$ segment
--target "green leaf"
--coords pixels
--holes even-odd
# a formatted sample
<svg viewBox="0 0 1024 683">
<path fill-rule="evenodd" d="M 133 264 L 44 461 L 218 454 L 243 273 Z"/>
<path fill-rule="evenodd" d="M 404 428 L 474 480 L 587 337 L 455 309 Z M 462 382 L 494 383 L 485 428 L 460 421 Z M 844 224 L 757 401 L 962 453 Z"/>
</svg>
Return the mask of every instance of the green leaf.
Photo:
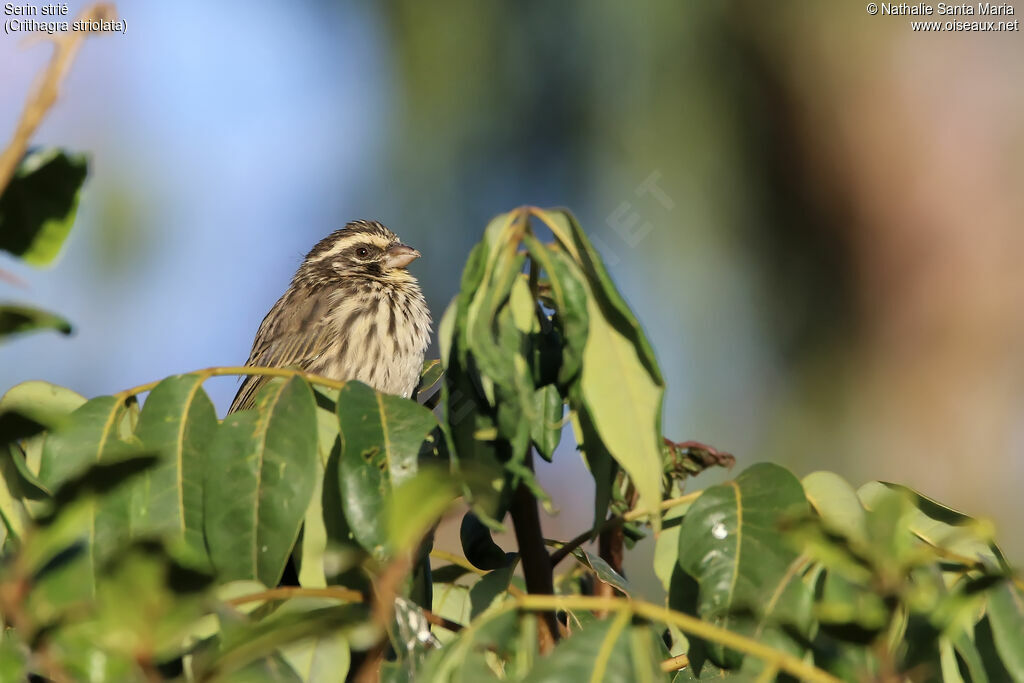
<svg viewBox="0 0 1024 683">
<path fill-rule="evenodd" d="M 459 624 L 469 624 L 472 610 L 472 603 L 470 599 L 470 589 L 466 586 L 449 583 L 435 583 L 431 611 L 436 614 Z M 439 640 L 445 644 L 455 639 L 456 635 L 444 629 L 438 629 L 436 634 Z"/>
<path fill-rule="evenodd" d="M 681 568 L 699 583 L 697 615 L 714 624 L 752 637 L 772 646 L 800 656 L 804 650 L 785 630 L 790 627 L 805 637 L 810 634 L 812 594 L 800 579 L 805 560 L 789 546 L 778 527 L 781 516 L 807 515 L 808 507 L 800 482 L 785 469 L 772 464 L 762 463 L 749 468 L 733 481 L 709 488 L 694 502 L 682 523 L 679 535 L 679 561 Z M 717 665 L 738 668 L 742 657 L 715 644 L 709 644 L 709 652 Z"/>
<path fill-rule="evenodd" d="M 519 616 L 513 611 L 494 612 L 488 611 L 449 640 L 444 633 L 438 633 L 447 646 L 432 653 L 423 669 L 418 672 L 418 680 L 434 683 L 473 683 L 496 680 L 521 680 L 533 659 L 536 648 L 536 633 L 527 626 L 535 617 L 531 615 Z M 455 620 L 466 625 L 465 621 Z"/>
<path fill-rule="evenodd" d="M 940 503 L 908 487 L 884 482 L 868 482 L 857 491 L 864 506 L 870 510 L 877 507 L 887 491 L 896 491 L 911 501 L 916 509 L 909 522 L 909 527 L 913 534 L 930 545 L 948 550 L 972 559 L 985 561 L 993 565 L 1006 565 L 1002 553 L 992 541 L 994 530 L 992 523 L 977 520 Z"/>
<path fill-rule="evenodd" d="M 49 498 L 51 491 L 39 480 L 23 452 L 31 447 L 38 468 L 38 459 L 46 433 L 36 433 L 43 429 L 55 430 L 66 424 L 68 415 L 86 400 L 72 391 L 44 382 L 32 381 L 13 386 L 0 400 L 0 512 L 8 537 L 17 540 L 22 536 L 34 512 L 40 511 L 38 503 Z M 19 444 L 13 443 L 16 439 L 22 440 Z"/>
<path fill-rule="evenodd" d="M 1021 638 L 1024 633 L 1024 592 L 1010 580 L 989 592 L 988 615 L 994 642 L 1003 664 L 1015 681 L 1024 681 L 1024 649 Z"/>
<path fill-rule="evenodd" d="M 470 618 L 471 620 L 476 618 L 497 602 L 505 600 L 516 566 L 516 562 L 510 562 L 505 566 L 488 573 L 472 586 L 469 595 L 472 608 Z"/>
<path fill-rule="evenodd" d="M 578 548 L 572 551 L 572 555 L 580 564 L 593 572 L 599 580 L 612 586 L 628 596 L 634 592 L 626 579 L 601 557 L 581 548 Z"/>
<path fill-rule="evenodd" d="M 72 334 L 72 326 L 66 319 L 58 315 L 32 307 L 12 304 L 0 305 L 0 338 L 33 331 L 54 330 L 66 335 Z"/>
<path fill-rule="evenodd" d="M 565 254 L 550 249 L 528 234 L 524 239 L 531 257 L 547 274 L 550 287 L 551 302 L 556 312 L 553 322 L 558 327 L 563 345 L 561 361 L 558 374 L 558 383 L 565 387 L 576 378 L 583 362 L 583 355 L 588 333 L 587 288 L 583 282 L 584 276 L 577 265 Z"/>
<path fill-rule="evenodd" d="M 967 633 L 961 633 L 956 639 L 952 640 L 952 645 L 957 656 L 963 660 L 969 674 L 969 678 L 972 683 L 989 683 L 989 679 L 984 662 L 977 646 Z"/>
<path fill-rule="evenodd" d="M 103 396 L 89 400 L 72 412 L 63 426 L 48 435 L 43 445 L 38 474 L 40 481 L 51 491 L 55 490 L 66 481 L 82 473 L 90 466 L 102 460 L 111 460 L 139 451 L 138 443 L 130 444 L 118 432 L 126 408 L 123 401 L 113 396 Z"/>
<path fill-rule="evenodd" d="M 237 614 L 232 612 L 222 613 L 221 645 L 214 657 L 204 657 L 195 665 L 196 680 L 274 680 L 303 681 L 278 654 L 280 650 L 308 643 L 313 639 L 344 638 L 355 645 L 360 627 L 367 623 L 369 615 L 366 605 L 319 606 L 320 602 L 307 598 L 297 598 L 286 602 L 272 614 L 260 620 L 239 620 Z M 272 666 L 271 677 L 250 678 L 238 673 L 255 664 L 261 668 L 266 667 L 265 658 L 279 658 L 279 664 Z M 339 652 L 340 640 L 334 640 L 331 652 L 339 655 L 334 661 L 340 665 L 343 661 Z M 375 631 L 363 629 L 362 641 L 376 637 Z M 293 652 L 302 661 L 301 647 Z M 325 680 L 344 680 L 344 672 L 341 679 L 330 677 Z M 217 679 L 210 675 L 217 671 Z"/>
<path fill-rule="evenodd" d="M 339 393 L 338 410 L 341 439 L 341 453 L 339 463 L 339 484 L 345 516 L 357 541 L 369 551 L 380 556 L 386 549 L 389 538 L 387 507 L 392 490 L 416 474 L 419 454 L 424 441 L 437 424 L 430 411 L 410 400 L 379 393 L 358 382 L 349 382 Z"/>
<path fill-rule="evenodd" d="M 9 681 L 19 681 L 28 680 L 27 671 L 28 650 L 27 646 L 21 643 L 13 629 L 4 629 L 0 636 L 0 680 Z"/>
<path fill-rule="evenodd" d="M 576 406 L 576 410 L 587 410 L 599 437 L 609 452 L 630 477 L 639 495 L 637 509 L 651 514 L 650 520 L 656 534 L 660 528 L 659 508 L 662 489 L 662 471 L 660 422 L 663 388 L 643 365 L 636 346 L 606 319 L 594 298 L 589 298 L 587 304 L 590 325 L 580 383 L 581 406 Z"/>
<path fill-rule="evenodd" d="M 637 319 L 616 287 L 599 254 L 590 242 L 572 213 L 564 209 L 537 210 L 538 217 L 545 222 L 568 254 L 573 257 L 587 276 L 592 295 L 599 298 L 608 318 L 615 321 L 617 326 L 637 348 L 641 360 L 656 384 L 664 384 L 653 350 Z"/>
<path fill-rule="evenodd" d="M 326 515 L 331 515 L 331 524 L 339 527 L 344 526 L 343 514 L 340 510 L 340 501 L 335 506 L 334 496 L 325 496 L 324 483 L 328 465 L 331 460 L 332 453 L 340 452 L 338 420 L 336 414 L 337 390 L 314 386 L 314 396 L 317 402 L 316 412 L 318 429 L 317 447 L 319 459 L 315 474 L 314 492 L 304 518 L 300 540 L 300 545 L 295 554 L 300 585 L 304 587 L 325 587 L 327 583 L 324 561 L 327 554 L 329 533 Z M 338 533 L 343 541 L 348 533 Z M 335 493 L 335 488 L 330 486 L 330 493 Z M 336 468 L 336 460 L 332 467 Z"/>
<path fill-rule="evenodd" d="M 523 683 L 561 683 L 565 681 L 608 683 L 619 681 L 630 683 L 665 681 L 665 674 L 660 671 L 660 656 L 649 627 L 645 625 L 631 626 L 627 612 L 621 612 L 616 617 L 590 622 L 581 630 L 559 643 L 551 654 L 538 662 Z"/>
<path fill-rule="evenodd" d="M 555 385 L 547 385 L 536 390 L 534 394 L 535 412 L 537 416 L 531 424 L 531 439 L 538 453 L 546 460 L 551 462 L 555 451 L 560 441 L 564 410 L 564 404 L 563 399 Z"/>
<path fill-rule="evenodd" d="M 209 452 L 204 500 L 204 527 L 212 562 L 222 580 L 257 579 L 270 586 L 276 585 L 281 576 L 314 491 L 318 460 L 316 411 L 312 393 L 307 383 L 298 376 L 285 381 L 270 382 L 258 395 L 255 408 L 230 414 L 219 427 Z"/>
<path fill-rule="evenodd" d="M 419 382 L 410 400 L 417 400 L 420 395 L 431 394 L 436 388 L 443 376 L 444 368 L 440 359 L 430 359 L 424 361 L 422 368 Z"/>
<path fill-rule="evenodd" d="M 281 649 L 281 653 L 285 660 L 304 683 L 315 683 L 345 680 L 351 663 L 351 656 L 348 640 L 342 631 L 326 631 L 289 645 Z M 335 601 L 310 598 L 288 600 L 280 609 L 280 613 L 308 610 L 317 607 L 331 607 L 337 604 Z"/>
<path fill-rule="evenodd" d="M 203 495 L 204 461 L 216 434 L 218 423 L 214 406 L 202 387 L 203 379 L 195 373 L 170 377 L 162 381 L 150 392 L 139 417 L 136 434 L 144 449 L 161 457 L 160 465 L 144 474 L 133 486 L 131 522 L 133 536 L 153 535 L 168 532 L 181 536 L 188 547 L 201 557 L 206 555 L 203 527 Z"/>
<path fill-rule="evenodd" d="M 113 549 L 123 550 L 128 527 L 128 495 L 132 479 L 156 464 L 157 457 L 141 455 L 96 463 L 64 482 L 54 495 L 42 520 L 19 549 L 18 563 L 20 570 L 32 576 L 32 589 L 26 597 L 29 604 L 25 609 L 40 624 L 60 618 L 64 608 L 83 604 L 95 597 L 97 584 L 106 571 L 107 560 L 114 555 Z"/>
<path fill-rule="evenodd" d="M 193 570 L 174 561 L 159 542 L 146 541 L 135 543 L 121 551 L 105 565 L 98 581 L 96 601 L 90 618 L 74 627 L 101 649 L 121 655 L 135 657 L 148 654 L 158 661 L 180 653 L 184 636 L 201 615 L 211 579 L 208 575 Z"/>
<path fill-rule="evenodd" d="M 585 411 L 572 411 L 570 414 L 577 447 L 595 482 L 594 513 L 594 526 L 598 526 L 605 521 L 613 495 L 613 489 L 619 470 L 618 465 L 601 440 L 592 422 L 589 414 Z M 572 402 L 578 404 L 578 400 Z"/>
<path fill-rule="evenodd" d="M 674 506 L 666 512 L 662 520 L 662 531 L 655 541 L 654 570 L 667 593 L 670 589 L 672 575 L 678 564 L 677 558 L 679 554 L 679 535 L 682 518 L 686 515 L 692 504 Z"/>
<path fill-rule="evenodd" d="M 828 471 L 818 471 L 804 477 L 802 483 L 806 497 L 822 519 L 828 529 L 842 534 L 853 541 L 861 543 L 865 542 L 867 530 L 865 512 L 853 487 L 838 475 Z"/>
<path fill-rule="evenodd" d="M 55 429 L 63 425 L 69 415 L 86 402 L 85 398 L 72 390 L 42 381 L 28 381 L 12 387 L 4 396 L 0 404 L 33 416 L 36 420 L 49 422 L 48 426 Z M 36 475 L 39 471 L 43 445 L 47 437 L 46 433 L 23 441 L 27 467 Z"/>
<path fill-rule="evenodd" d="M 388 523 L 388 547 L 392 553 L 411 551 L 437 522 L 459 493 L 459 488 L 448 472 L 435 467 L 422 470 L 413 477 L 395 485 L 387 502 L 386 514 L 385 518 Z"/>
<path fill-rule="evenodd" d="M 68 495 L 68 486 L 91 471 L 98 472 L 97 465 L 115 465 L 143 452 L 142 446 L 130 432 L 130 409 L 124 400 L 110 395 L 89 400 L 69 415 L 63 426 L 52 432 L 46 434 L 43 442 L 38 475 L 39 481 L 49 490 L 57 493 L 57 502 Z M 88 550 L 88 566 L 83 584 L 88 590 L 92 587 L 106 555 L 121 543 L 130 529 L 130 486 L 112 487 L 105 495 L 92 497 L 88 503 L 85 545 Z"/>
<path fill-rule="evenodd" d="M 73 224 L 78 204 L 80 188 L 87 175 L 87 161 L 83 155 L 70 155 L 56 148 L 30 150 L 23 159 L 6 189 L 0 189 L 0 247 L 32 265 L 41 266 L 49 264 L 55 259 Z"/>
</svg>

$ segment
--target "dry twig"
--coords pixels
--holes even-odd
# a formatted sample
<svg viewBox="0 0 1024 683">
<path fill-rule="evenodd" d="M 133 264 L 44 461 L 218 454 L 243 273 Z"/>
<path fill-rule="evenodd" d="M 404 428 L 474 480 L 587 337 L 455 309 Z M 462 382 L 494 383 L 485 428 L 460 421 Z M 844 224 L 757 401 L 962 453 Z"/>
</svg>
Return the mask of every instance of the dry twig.
<svg viewBox="0 0 1024 683">
<path fill-rule="evenodd" d="M 66 75 L 82 42 L 91 32 L 87 31 L 70 31 L 42 37 L 54 43 L 54 50 L 49 63 L 26 102 L 13 137 L 7 148 L 0 155 L 0 193 L 7 187 L 27 149 L 30 140 L 47 112 L 57 99 L 60 84 Z M 116 7 L 110 3 L 96 3 L 86 8 L 78 17 L 77 21 L 112 21 L 116 19 Z"/>
</svg>

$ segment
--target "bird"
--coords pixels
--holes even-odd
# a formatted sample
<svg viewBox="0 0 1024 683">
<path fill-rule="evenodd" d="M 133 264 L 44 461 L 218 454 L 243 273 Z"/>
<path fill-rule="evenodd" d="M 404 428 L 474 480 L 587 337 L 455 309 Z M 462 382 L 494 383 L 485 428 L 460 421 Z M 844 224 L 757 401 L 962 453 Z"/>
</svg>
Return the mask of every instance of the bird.
<svg viewBox="0 0 1024 683">
<path fill-rule="evenodd" d="M 432 325 L 430 313 L 416 278 L 406 268 L 422 254 L 404 243 L 393 232 L 378 221 L 354 220 L 320 240 L 303 259 L 286 291 L 271 308 L 258 328 L 246 366 L 293 368 L 339 381 L 357 380 L 382 393 L 409 398 L 418 383 Z M 252 407 L 259 389 L 270 379 L 266 376 L 248 375 L 243 381 L 229 409 L 228 414 Z"/>
</svg>

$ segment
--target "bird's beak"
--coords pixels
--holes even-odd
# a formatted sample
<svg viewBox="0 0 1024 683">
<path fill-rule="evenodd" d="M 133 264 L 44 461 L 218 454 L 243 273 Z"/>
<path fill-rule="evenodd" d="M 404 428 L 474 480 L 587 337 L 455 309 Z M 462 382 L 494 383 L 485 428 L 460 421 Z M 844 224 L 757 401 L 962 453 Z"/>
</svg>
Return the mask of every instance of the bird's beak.
<svg viewBox="0 0 1024 683">
<path fill-rule="evenodd" d="M 387 249 L 385 259 L 385 267 L 389 269 L 400 268 L 404 268 L 421 255 L 419 251 L 406 245 L 400 243 L 392 246 Z"/>
</svg>

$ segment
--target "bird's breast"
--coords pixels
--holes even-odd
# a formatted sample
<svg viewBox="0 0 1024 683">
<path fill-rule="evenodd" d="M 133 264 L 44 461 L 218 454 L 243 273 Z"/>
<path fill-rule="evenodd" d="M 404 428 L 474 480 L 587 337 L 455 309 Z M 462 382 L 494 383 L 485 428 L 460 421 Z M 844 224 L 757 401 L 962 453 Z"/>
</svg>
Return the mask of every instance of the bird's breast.
<svg viewBox="0 0 1024 683">
<path fill-rule="evenodd" d="M 410 396 L 418 381 L 430 333 L 431 319 L 423 296 L 416 286 L 399 288 L 382 286 L 365 288 L 356 293 L 340 294 L 336 297 L 330 315 L 335 338 L 312 370 L 333 379 L 361 381 L 379 391 L 406 397 Z"/>
</svg>

